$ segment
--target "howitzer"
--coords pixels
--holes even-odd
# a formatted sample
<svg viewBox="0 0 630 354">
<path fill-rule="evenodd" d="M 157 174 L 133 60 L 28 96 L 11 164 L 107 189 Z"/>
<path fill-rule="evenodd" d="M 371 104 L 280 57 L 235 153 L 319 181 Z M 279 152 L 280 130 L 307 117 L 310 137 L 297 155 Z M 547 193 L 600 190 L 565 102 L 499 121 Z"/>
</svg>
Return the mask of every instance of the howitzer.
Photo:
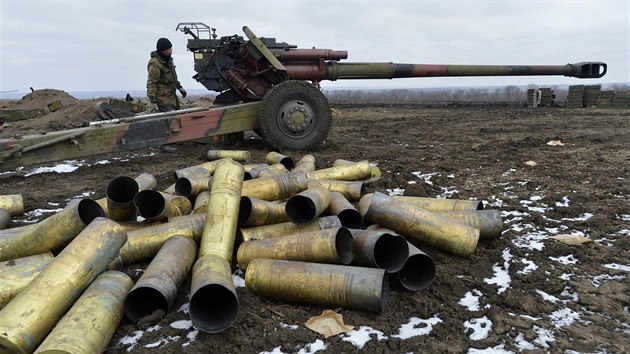
<svg viewBox="0 0 630 354">
<path fill-rule="evenodd" d="M 194 56 L 195 79 L 209 90 L 219 92 L 214 106 L 206 110 L 190 109 L 94 122 L 85 127 L 36 135 L 0 139 L 0 165 L 3 169 L 100 154 L 113 153 L 198 139 L 213 136 L 256 130 L 274 149 L 315 150 L 326 140 L 332 124 L 331 111 L 326 97 L 320 89 L 319 82 L 352 79 L 381 79 L 452 76 L 500 76 L 551 75 L 584 78 L 600 78 L 606 74 L 607 64 L 600 62 L 584 62 L 562 65 L 453 65 L 340 62 L 348 57 L 347 50 L 305 49 L 270 38 L 257 37 L 246 25 L 243 30 L 247 38 L 236 35 L 217 38 L 215 30 L 202 23 L 180 23 L 176 29 L 190 35 L 187 46 Z M 201 33 L 207 33 L 209 38 L 201 38 Z"/>
</svg>

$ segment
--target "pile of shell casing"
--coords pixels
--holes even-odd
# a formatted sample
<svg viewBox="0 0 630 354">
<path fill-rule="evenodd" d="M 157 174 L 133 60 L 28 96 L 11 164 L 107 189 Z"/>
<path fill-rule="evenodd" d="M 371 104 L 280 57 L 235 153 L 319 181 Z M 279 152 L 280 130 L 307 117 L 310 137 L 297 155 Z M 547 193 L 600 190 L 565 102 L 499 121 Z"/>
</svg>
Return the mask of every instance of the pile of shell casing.
<svg viewBox="0 0 630 354">
<path fill-rule="evenodd" d="M 367 184 L 380 178 L 380 170 L 368 161 L 356 162 L 337 160 L 332 167 L 317 169 L 314 156 L 306 155 L 295 163 L 290 157 L 274 152 L 267 154 L 265 163 L 251 164 L 249 151 L 210 150 L 208 154 L 209 162 L 174 171 L 175 183 L 163 191 L 156 191 L 157 182 L 151 174 L 143 173 L 137 177 L 119 176 L 108 182 L 105 198 L 72 200 L 64 209 L 37 223 L 0 231 L 0 351 L 21 353 L 66 350 L 70 352 L 102 352 L 125 314 L 134 323 L 146 316 L 168 313 L 187 276 L 192 276 L 189 300 L 191 321 L 197 329 L 212 333 L 223 332 L 237 319 L 239 305 L 232 275 L 236 267 L 244 271 L 246 288 L 259 296 L 291 302 L 378 311 L 385 311 L 391 276 L 408 290 L 415 291 L 428 287 L 437 271 L 433 259 L 416 247 L 425 245 L 466 258 L 473 253 L 480 238 L 496 238 L 503 232 L 500 211 L 484 210 L 480 201 L 391 196 L 377 192 L 366 194 Z M 13 216 L 24 212 L 21 195 L 0 196 L 0 208 Z M 136 283 L 121 271 L 123 267 L 144 262 L 151 262 Z M 99 323 L 98 331 L 88 324 Z"/>
</svg>

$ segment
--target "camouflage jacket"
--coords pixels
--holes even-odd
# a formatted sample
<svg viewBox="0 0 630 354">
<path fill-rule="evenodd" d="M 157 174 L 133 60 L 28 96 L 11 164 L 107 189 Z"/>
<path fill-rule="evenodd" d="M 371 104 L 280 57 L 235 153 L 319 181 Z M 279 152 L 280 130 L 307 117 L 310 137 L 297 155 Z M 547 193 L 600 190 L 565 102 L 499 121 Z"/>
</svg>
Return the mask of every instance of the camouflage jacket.
<svg viewBox="0 0 630 354">
<path fill-rule="evenodd" d="M 155 51 L 149 56 L 151 56 L 147 66 L 148 73 L 147 86 L 147 96 L 150 101 L 162 106 L 173 106 L 178 110 L 180 105 L 179 99 L 176 94 L 176 90 L 182 85 L 178 81 L 174 63 L 172 59 L 166 60 Z"/>
</svg>

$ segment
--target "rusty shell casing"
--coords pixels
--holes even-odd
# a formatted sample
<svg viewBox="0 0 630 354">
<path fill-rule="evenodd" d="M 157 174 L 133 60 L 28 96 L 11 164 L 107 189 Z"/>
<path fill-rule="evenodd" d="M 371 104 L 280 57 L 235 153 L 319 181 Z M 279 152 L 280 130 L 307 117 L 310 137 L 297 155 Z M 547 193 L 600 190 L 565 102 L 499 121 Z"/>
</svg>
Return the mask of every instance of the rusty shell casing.
<svg viewBox="0 0 630 354">
<path fill-rule="evenodd" d="M 480 230 L 480 239 L 488 239 L 499 238 L 504 230 L 501 212 L 497 210 L 456 210 L 458 211 L 443 212 L 442 214 L 450 219 L 470 226 Z"/>
<path fill-rule="evenodd" d="M 153 190 L 145 190 L 137 193 L 133 199 L 133 203 L 136 207 L 138 211 L 138 214 L 148 221 L 158 221 L 166 219 L 169 217 L 183 215 L 180 210 L 172 201 L 176 196 Z"/>
<path fill-rule="evenodd" d="M 441 215 L 393 198 L 379 192 L 372 194 L 366 194 L 359 203 L 360 210 L 365 220 L 381 225 L 409 238 L 420 242 L 424 242 L 438 249 L 463 257 L 468 257 L 474 252 L 479 238 L 479 230 L 449 219 Z"/>
<path fill-rule="evenodd" d="M 342 194 L 348 201 L 353 202 L 358 202 L 361 198 L 366 192 L 366 187 L 364 182 L 358 181 L 342 181 L 338 180 L 318 179 L 317 181 L 325 188 L 332 192 L 338 192 Z M 313 180 L 309 180 L 309 184 L 310 182 Z"/>
<path fill-rule="evenodd" d="M 108 184 L 106 191 L 106 209 L 107 217 L 116 221 L 122 221 L 137 220 L 137 209 L 133 202 L 134 197 L 139 191 L 139 186 L 136 180 L 127 176 L 119 176 L 112 179 Z"/>
<path fill-rule="evenodd" d="M 251 197 L 243 196 L 242 195 L 239 207 L 238 224 L 239 227 L 250 227 L 281 223 L 290 221 L 285 211 L 285 203 L 278 203 L 266 201 Z"/>
<path fill-rule="evenodd" d="M 34 353 L 66 353 L 70 354 L 81 353 L 102 353 L 116 330 L 123 316 L 123 304 L 126 296 L 133 285 L 131 278 L 124 273 L 117 271 L 106 271 L 97 277 L 90 285 L 61 320 L 56 325 L 52 331 Z"/>
<path fill-rule="evenodd" d="M 231 263 L 234 249 L 235 237 L 238 221 L 239 206 L 241 197 L 241 191 L 243 183 L 244 171 L 242 165 L 232 160 L 224 160 L 217 165 L 214 175 L 214 179 L 205 220 L 205 225 L 203 231 L 199 249 L 199 258 L 210 254 L 219 256 L 224 258 L 227 262 Z"/>
<path fill-rule="evenodd" d="M 51 252 L 24 257 L 11 260 L 0 263 L 0 309 L 2 308 L 33 280 L 46 266 L 52 262 L 53 257 Z"/>
<path fill-rule="evenodd" d="M 208 160 L 211 161 L 227 158 L 231 158 L 235 161 L 247 164 L 251 161 L 251 152 L 246 150 L 208 150 L 207 155 Z"/>
<path fill-rule="evenodd" d="M 132 322 L 136 323 L 143 317 L 151 314 L 158 310 L 162 310 L 165 315 L 171 308 L 180 287 L 189 273 L 196 258 L 197 246 L 192 239 L 181 236 L 173 236 L 167 240 L 129 293 L 124 304 L 124 310 L 126 315 Z"/>
<path fill-rule="evenodd" d="M 205 214 L 193 214 L 184 216 L 170 218 L 168 222 L 151 225 L 141 229 L 131 230 L 127 231 L 127 241 L 120 250 L 118 259 L 115 261 L 125 266 L 144 262 L 153 259 L 168 239 L 175 235 L 189 238 L 198 243 L 200 241 L 204 226 Z M 115 269 L 115 267 L 110 266 L 110 269 Z"/>
<path fill-rule="evenodd" d="M 374 164 L 370 164 L 370 168 L 371 172 L 370 174 L 369 181 L 371 181 L 378 180 L 381 176 L 381 172 L 379 168 Z M 343 159 L 338 159 L 333 162 L 333 167 L 341 166 L 346 165 L 350 165 L 356 163 L 356 162 Z"/>
<path fill-rule="evenodd" d="M 193 267 L 189 306 L 190 318 L 194 327 L 204 332 L 211 333 L 218 333 L 223 331 L 230 327 L 235 321 L 238 315 L 239 309 L 239 305 L 236 290 L 233 281 L 230 264 L 222 257 L 210 254 L 198 259 Z"/>
<path fill-rule="evenodd" d="M 174 176 L 176 180 L 182 177 L 192 176 L 195 177 L 207 177 L 212 176 L 216 168 L 217 163 L 227 159 L 219 159 L 221 160 L 216 160 L 180 169 L 174 171 Z"/>
<path fill-rule="evenodd" d="M 203 191 L 196 195 L 193 210 L 193 214 L 202 213 L 205 215 L 207 211 L 208 204 L 210 196 L 210 191 Z"/>
<path fill-rule="evenodd" d="M 402 268 L 396 273 L 396 277 L 404 288 L 413 291 L 421 290 L 429 286 L 435 276 L 436 270 L 436 266 L 434 260 L 428 255 L 410 243 L 408 243 L 409 249 L 409 254 Z"/>
<path fill-rule="evenodd" d="M 337 265 L 257 258 L 250 262 L 245 275 L 245 281 L 247 289 L 261 297 L 287 301 L 334 306 L 379 312 L 383 311 L 386 307 L 388 291 L 388 277 L 384 269 Z"/>
<path fill-rule="evenodd" d="M 372 173 L 370 164 L 367 160 L 350 164 L 341 165 L 308 172 L 307 177 L 310 179 L 316 179 L 343 180 L 347 181 L 366 180 L 371 178 Z"/>
<path fill-rule="evenodd" d="M 482 201 L 452 199 L 444 199 L 409 196 L 395 196 L 392 198 L 412 204 L 432 212 L 442 212 L 462 210 L 483 210 L 484 208 Z"/>
<path fill-rule="evenodd" d="M 10 223 L 12 219 L 10 214 L 6 209 L 0 208 L 0 230 L 5 229 Z"/>
<path fill-rule="evenodd" d="M 14 194 L 12 195 L 0 195 L 0 209 L 4 209 L 12 216 L 16 216 L 24 214 L 24 205 L 23 198 L 21 194 Z"/>
<path fill-rule="evenodd" d="M 340 228 L 321 230 L 284 236 L 261 240 L 255 240 L 244 242 L 239 246 L 237 254 L 237 261 L 240 268 L 244 271 L 250 262 L 255 258 L 261 258 L 278 259 L 320 263 L 325 263 L 342 264 L 347 265 L 351 263 L 353 259 L 353 236 L 347 228 L 342 227 Z"/>
<path fill-rule="evenodd" d="M 338 192 L 330 192 L 331 198 L 330 204 L 328 210 L 330 214 L 337 215 L 344 226 L 350 228 L 358 229 L 362 227 L 363 222 L 362 217 L 360 213 L 344 196 L 344 195 Z"/>
<path fill-rule="evenodd" d="M 98 275 L 103 272 L 110 261 L 117 253 L 126 240 L 126 233 L 116 222 L 103 218 L 96 218 L 57 255 L 53 260 L 37 277 L 0 311 L 0 352 L 28 353 L 33 351 L 42 341 L 60 319 L 94 279 Z"/>
<path fill-rule="evenodd" d="M 286 173 L 272 176 L 257 178 L 243 182 L 242 191 L 241 195 L 247 196 L 269 201 L 283 200 L 288 198 L 307 189 L 308 185 L 306 175 L 303 171 L 294 171 Z"/>
<path fill-rule="evenodd" d="M 353 236 L 354 244 L 353 243 L 355 258 L 353 264 L 361 266 L 374 267 L 384 269 L 389 273 L 393 273 L 397 272 L 402 268 L 409 253 L 408 241 L 403 237 L 394 233 L 390 233 L 382 231 L 371 230 L 349 229 Z"/>
<path fill-rule="evenodd" d="M 185 197 L 193 199 L 200 193 L 203 191 L 207 191 L 210 189 L 210 185 L 211 177 L 206 177 L 184 176 L 185 177 L 178 178 L 175 184 L 175 194 Z"/>
<path fill-rule="evenodd" d="M 316 161 L 314 156 L 310 154 L 305 154 L 296 164 L 294 170 L 300 170 L 306 173 L 313 171 L 316 169 L 316 164 L 315 166 Z"/>
<path fill-rule="evenodd" d="M 270 151 L 266 156 L 266 161 L 269 165 L 273 165 L 274 164 L 279 163 L 285 166 L 285 168 L 289 171 L 293 170 L 295 166 L 295 164 L 292 158 L 290 157 L 274 151 Z"/>
<path fill-rule="evenodd" d="M 67 207 L 43 220 L 34 224 L 21 228 L 19 233 L 14 233 L 9 230 L 1 230 L 8 233 L 7 237 L 2 237 L 3 233 L 0 231 L 0 261 L 12 259 L 45 252 L 58 250 L 62 248 L 66 245 L 97 217 L 104 217 L 105 213 L 99 204 L 93 200 L 89 199 L 81 199 L 83 200 L 71 202 Z"/>
<path fill-rule="evenodd" d="M 334 216 L 326 216 L 318 218 L 307 224 L 301 225 L 297 225 L 291 222 L 287 222 L 246 228 L 241 228 L 237 229 L 236 242 L 238 244 L 245 241 L 278 237 L 297 233 L 334 228 L 338 228 L 343 226 L 338 218 L 335 214 Z"/>
</svg>

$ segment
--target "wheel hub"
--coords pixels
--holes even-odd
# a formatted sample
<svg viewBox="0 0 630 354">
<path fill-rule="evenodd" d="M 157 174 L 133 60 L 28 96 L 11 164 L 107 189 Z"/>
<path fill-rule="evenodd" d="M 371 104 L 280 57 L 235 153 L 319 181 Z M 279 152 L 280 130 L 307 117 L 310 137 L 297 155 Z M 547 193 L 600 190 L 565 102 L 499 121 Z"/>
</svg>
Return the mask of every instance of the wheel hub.
<svg viewBox="0 0 630 354">
<path fill-rule="evenodd" d="M 280 128 L 286 133 L 290 135 L 305 135 L 311 128 L 315 115 L 313 109 L 303 101 L 294 100 L 285 103 L 278 112 L 278 120 Z"/>
</svg>

